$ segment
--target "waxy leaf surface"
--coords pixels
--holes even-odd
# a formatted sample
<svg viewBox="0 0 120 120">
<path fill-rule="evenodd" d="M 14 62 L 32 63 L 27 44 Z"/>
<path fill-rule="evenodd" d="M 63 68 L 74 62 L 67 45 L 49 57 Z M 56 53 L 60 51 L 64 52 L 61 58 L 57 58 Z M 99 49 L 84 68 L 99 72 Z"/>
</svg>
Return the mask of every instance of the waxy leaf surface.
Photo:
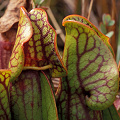
<svg viewBox="0 0 120 120">
<path fill-rule="evenodd" d="M 11 120 L 10 105 L 10 83 L 9 80 L 10 82 L 10 77 L 11 71 L 7 70 L 0 70 L 0 120 Z"/>
<path fill-rule="evenodd" d="M 101 38 L 99 37 L 95 31 L 88 26 L 80 22 L 71 20 L 72 21 L 64 21 L 63 24 L 65 26 L 66 30 L 66 39 L 64 52 L 63 57 L 63 61 L 68 71 L 68 75 L 62 81 L 62 86 L 59 98 L 57 104 L 58 104 L 58 108 L 59 116 L 61 119 L 72 120 L 72 119 L 77 120 L 84 120 L 89 119 L 91 120 L 98 119 L 102 120 L 100 111 L 98 112 L 100 116 L 96 117 L 94 112 L 90 109 L 97 110 L 102 110 L 108 108 L 113 102 L 117 93 L 119 84 L 118 81 L 118 70 L 115 62 L 113 56 L 108 48 Z"/>
<path fill-rule="evenodd" d="M 68 20 L 71 20 L 78 21 L 88 26 L 93 29 L 96 33 L 103 41 L 108 47 L 113 55 L 114 57 L 114 52 L 109 42 L 109 38 L 99 31 L 91 22 L 84 17 L 79 15 L 71 15 L 67 16 L 67 17 L 63 19 L 63 23 L 64 22 Z"/>
<path fill-rule="evenodd" d="M 54 96 L 52 91 L 51 86 L 48 80 L 47 76 L 45 76 L 45 74 L 40 71 L 28 70 L 24 71 L 23 71 L 17 79 L 15 83 L 12 85 L 11 90 L 11 111 L 12 119 L 15 120 L 58 120 L 57 111 Z"/>
<path fill-rule="evenodd" d="M 66 70 L 64 66 L 60 56 L 58 52 L 56 40 L 56 33 L 54 29 L 52 27 L 48 22 L 48 20 L 47 15 L 45 11 L 41 9 L 36 9 L 38 8 L 31 10 L 29 14 L 28 15 L 32 24 L 33 28 L 33 35 L 29 41 L 24 46 L 25 58 L 28 58 L 26 59 L 25 60 L 25 66 L 31 66 L 42 67 L 46 65 L 46 64 L 50 64 L 52 69 L 51 70 L 52 77 L 58 77 L 65 76 L 66 74 Z M 44 63 L 43 65 L 41 64 Z"/>
<path fill-rule="evenodd" d="M 77 85 L 78 87 L 78 82 L 75 81 L 75 82 L 70 83 L 68 77 L 61 79 L 62 86 L 61 84 L 61 90 L 57 99 L 57 103 L 58 111 L 59 120 L 102 120 L 102 112 L 100 111 L 96 111 L 92 110 L 89 108 L 87 106 L 85 102 L 85 96 L 84 94 L 79 91 L 81 91 L 80 87 L 76 89 Z M 70 84 L 72 84 L 73 87 L 72 88 Z M 73 80 L 75 80 L 74 78 Z"/>
<path fill-rule="evenodd" d="M 71 15 L 67 16 L 66 18 L 64 18 L 63 22 L 67 21 L 68 20 L 73 20 L 78 21 L 92 28 L 103 41 L 108 47 L 113 55 L 114 57 L 114 52 L 112 47 L 111 46 L 109 42 L 110 39 L 99 31 L 93 24 L 84 17 L 83 16 L 75 15 Z M 117 120 L 118 119 L 119 119 L 117 114 L 117 112 L 115 117 L 115 115 L 111 118 L 112 120 L 112 118 Z M 115 109 L 113 105 L 112 107 L 111 107 L 107 110 L 108 109 L 104 110 L 107 111 L 107 115 L 108 113 L 108 111 L 110 111 L 112 108 Z M 104 112 L 103 117 L 106 116 L 105 112 L 104 111 L 102 112 Z M 111 113 L 109 112 L 109 117 Z"/>
<path fill-rule="evenodd" d="M 12 53 L 9 64 L 9 67 L 11 70 L 12 71 L 10 80 L 13 81 L 17 78 L 15 77 L 18 77 L 22 71 L 22 70 L 24 66 L 24 56 L 23 43 L 28 41 L 32 35 L 33 32 L 31 23 L 27 15 L 23 9 L 21 9 L 20 12 L 20 18 L 18 28 L 16 39 L 14 47 Z"/>
<path fill-rule="evenodd" d="M 45 11 L 41 9 L 34 9 L 29 12 L 31 13 L 27 13 L 27 11 L 22 7 L 21 6 L 20 16 L 20 20 L 18 29 L 17 34 L 16 41 L 12 54 L 10 61 L 9 67 L 12 71 L 12 76 L 11 80 L 14 81 L 16 77 L 20 74 L 23 69 L 33 69 L 42 70 L 50 68 L 51 73 L 52 77 L 58 77 L 65 76 L 66 74 L 66 69 L 64 66 L 60 56 L 58 52 L 56 40 L 56 33 L 55 31 L 48 22 L 48 20 L 47 15 Z"/>
<path fill-rule="evenodd" d="M 108 108 L 102 111 L 103 115 L 103 120 L 120 120 L 120 118 L 118 114 L 114 105 L 113 105 Z"/>
</svg>

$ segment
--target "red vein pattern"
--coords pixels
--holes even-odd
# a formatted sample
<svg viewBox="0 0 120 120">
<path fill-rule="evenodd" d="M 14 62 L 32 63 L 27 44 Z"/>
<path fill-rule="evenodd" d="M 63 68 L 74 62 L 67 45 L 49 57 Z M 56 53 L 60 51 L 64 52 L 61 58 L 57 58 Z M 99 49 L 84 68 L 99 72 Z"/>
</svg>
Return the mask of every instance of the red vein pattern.
<svg viewBox="0 0 120 120">
<path fill-rule="evenodd" d="M 108 48 L 95 32 L 89 27 L 79 22 L 75 21 L 66 21 L 62 24 L 65 26 L 66 30 L 66 39 L 64 52 L 63 56 L 63 60 L 66 67 L 68 71 L 68 73 L 67 77 L 63 78 L 62 81 L 61 91 L 57 102 L 59 117 L 60 120 L 74 120 L 102 120 L 102 118 L 101 111 L 92 111 L 95 110 L 102 110 L 107 108 L 111 105 L 112 105 L 118 90 L 119 83 L 118 78 L 118 71 L 117 66 L 114 60 L 113 56 Z"/>
<path fill-rule="evenodd" d="M 13 81 L 17 78 L 22 71 L 24 64 L 24 58 L 23 47 L 23 43 L 28 41 L 32 35 L 33 32 L 31 23 L 25 12 L 25 9 L 21 9 L 20 12 L 20 18 L 17 32 L 15 44 L 13 49 L 11 57 L 9 63 L 9 67 L 11 70 L 12 71 L 10 80 Z"/>
<path fill-rule="evenodd" d="M 57 49 L 56 37 L 56 33 L 54 29 L 50 25 L 48 22 L 48 20 L 47 15 L 45 11 L 41 9 L 32 9 L 28 15 L 29 17 L 33 27 L 33 35 L 29 41 L 30 42 L 28 42 L 24 44 L 25 60 L 25 66 L 34 66 L 41 67 L 41 66 L 50 64 L 52 65 L 51 74 L 52 72 L 52 77 L 58 77 L 65 76 L 66 74 L 66 68 L 64 66 L 60 56 Z"/>
<path fill-rule="evenodd" d="M 58 77 L 65 76 L 67 71 L 65 67 L 64 66 L 58 51 L 57 46 L 56 32 L 55 31 L 51 26 L 48 21 L 47 15 L 45 11 L 41 9 L 34 9 L 29 12 L 31 13 L 26 13 L 28 12 L 24 9 L 26 8 L 21 7 L 20 14 L 20 19 L 17 33 L 16 40 L 10 60 L 9 64 L 9 68 L 12 70 L 11 81 L 15 81 L 16 77 L 18 77 L 22 71 L 24 67 L 28 67 L 32 69 L 34 69 L 34 67 L 38 67 L 36 68 L 39 69 L 43 66 L 45 70 L 46 69 L 50 68 L 51 73 L 52 77 Z M 49 65 L 49 67 L 46 66 Z"/>
<path fill-rule="evenodd" d="M 88 26 L 94 30 L 99 37 L 100 37 L 110 50 L 114 57 L 114 53 L 113 49 L 110 44 L 109 41 L 110 40 L 109 37 L 106 36 L 97 29 L 94 25 L 95 24 L 93 24 L 88 20 L 84 17 L 79 15 L 70 15 L 66 17 L 65 17 L 63 21 L 64 22 L 68 20 L 72 20 L 80 22 Z"/>
<path fill-rule="evenodd" d="M 47 76 L 45 76 L 45 74 L 40 71 L 28 70 L 24 71 L 23 71 L 17 79 L 16 81 L 12 86 L 10 92 L 11 90 L 11 110 L 12 120 L 58 120 L 57 114 L 57 110 L 56 108 L 54 96 L 51 90 L 50 84 L 48 80 Z"/>
<path fill-rule="evenodd" d="M 10 105 L 10 90 L 9 87 L 10 89 L 10 84 L 9 80 L 10 82 L 10 77 L 11 71 L 7 70 L 0 70 L 0 120 L 11 120 Z"/>
</svg>

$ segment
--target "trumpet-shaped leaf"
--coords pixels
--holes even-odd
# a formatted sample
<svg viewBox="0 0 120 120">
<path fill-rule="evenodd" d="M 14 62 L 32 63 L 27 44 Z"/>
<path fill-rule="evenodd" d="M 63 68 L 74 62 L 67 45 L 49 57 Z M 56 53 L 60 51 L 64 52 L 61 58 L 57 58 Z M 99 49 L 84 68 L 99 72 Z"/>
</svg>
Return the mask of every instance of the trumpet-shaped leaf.
<svg viewBox="0 0 120 120">
<path fill-rule="evenodd" d="M 3 120 L 11 120 L 10 105 L 10 83 L 9 80 L 10 82 L 10 77 L 11 71 L 7 70 L 0 70 L 0 119 Z"/>
<path fill-rule="evenodd" d="M 59 118 L 62 120 L 73 120 L 71 119 L 78 120 L 85 120 L 89 119 L 92 120 L 96 119 L 97 120 L 102 119 L 100 111 L 92 111 L 95 110 L 103 110 L 107 108 L 111 105 L 112 105 L 118 90 L 119 83 L 118 80 L 118 71 L 117 66 L 111 53 L 106 44 L 109 45 L 108 41 L 105 36 L 104 36 L 92 25 L 90 23 L 83 24 L 83 21 L 87 20 L 85 19 L 81 19 L 82 23 L 76 21 L 76 17 L 72 16 L 75 20 L 69 20 L 70 18 L 67 21 L 66 17 L 63 21 L 63 25 L 65 26 L 66 32 L 66 39 L 64 52 L 63 57 L 63 61 L 68 71 L 68 75 L 62 80 L 61 91 L 59 94 L 58 103 L 57 101 L 58 106 Z M 77 16 L 77 20 L 79 18 L 80 21 L 80 16 Z M 95 115 L 95 112 L 97 112 L 98 116 Z M 91 25 L 91 27 L 87 26 Z"/>
<path fill-rule="evenodd" d="M 16 40 L 12 53 L 9 63 L 9 67 L 11 70 L 12 71 L 10 80 L 13 81 L 17 78 L 15 77 L 18 77 L 22 71 L 24 64 L 24 53 L 23 46 L 24 42 L 27 42 L 30 38 L 31 37 L 33 32 L 31 23 L 26 13 L 22 8 L 20 11 L 20 18 L 18 28 L 16 39 Z"/>
<path fill-rule="evenodd" d="M 66 18 L 64 18 L 63 22 L 68 21 L 66 20 L 71 20 L 78 21 L 88 26 L 93 29 L 96 33 L 103 41 L 108 47 L 113 55 L 114 57 L 114 52 L 109 42 L 109 37 L 106 36 L 97 29 L 91 22 L 84 17 L 83 16 L 75 15 L 71 15 L 67 16 Z"/>
<path fill-rule="evenodd" d="M 36 66 L 41 67 L 42 62 L 47 62 L 47 64 L 50 64 L 52 69 L 51 70 L 52 77 L 56 77 L 65 76 L 66 74 L 66 68 L 64 66 L 60 56 L 58 52 L 57 45 L 56 33 L 54 29 L 52 27 L 48 22 L 48 20 L 46 12 L 44 10 L 36 8 L 36 9 L 31 10 L 29 14 L 28 15 L 32 24 L 33 30 L 33 35 L 29 41 L 24 45 L 25 47 L 25 56 L 27 59 L 25 61 L 25 66 Z M 34 61 L 38 61 L 38 63 L 36 62 Z M 44 67 L 44 64 L 43 65 Z"/>
<path fill-rule="evenodd" d="M 19 74 L 20 74 L 23 69 L 30 69 L 39 70 L 50 69 L 52 77 L 56 77 L 65 76 L 66 74 L 66 69 L 64 66 L 60 56 L 58 52 L 57 45 L 56 37 L 56 33 L 54 29 L 51 26 L 48 21 L 47 15 L 45 11 L 41 9 L 34 9 L 29 12 L 31 13 L 27 13 L 27 12 L 22 6 L 20 13 L 20 20 L 18 28 L 16 40 L 15 44 L 10 61 L 9 66 L 9 67 L 12 71 L 12 74 L 11 81 L 14 81 Z"/>
<path fill-rule="evenodd" d="M 58 120 L 57 111 L 54 97 L 53 93 L 51 89 L 51 86 L 46 75 L 43 73 L 39 71 L 29 70 L 25 70 L 27 71 L 23 71 L 17 79 L 17 82 L 14 83 L 11 88 L 11 109 L 12 119 L 15 120 Z"/>
</svg>

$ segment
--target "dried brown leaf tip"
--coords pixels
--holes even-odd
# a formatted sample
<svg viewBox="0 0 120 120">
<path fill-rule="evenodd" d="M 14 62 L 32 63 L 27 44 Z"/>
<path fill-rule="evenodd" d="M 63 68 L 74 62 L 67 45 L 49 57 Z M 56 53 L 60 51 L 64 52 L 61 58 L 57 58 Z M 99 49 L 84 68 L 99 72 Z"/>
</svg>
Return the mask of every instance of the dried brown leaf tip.
<svg viewBox="0 0 120 120">
<path fill-rule="evenodd" d="M 10 1 L 8 5 L 4 15 L 0 18 L 0 33 L 6 32 L 7 31 L 11 28 L 13 24 L 19 21 L 20 6 L 25 6 L 26 2 L 26 0 L 10 0 Z"/>
</svg>

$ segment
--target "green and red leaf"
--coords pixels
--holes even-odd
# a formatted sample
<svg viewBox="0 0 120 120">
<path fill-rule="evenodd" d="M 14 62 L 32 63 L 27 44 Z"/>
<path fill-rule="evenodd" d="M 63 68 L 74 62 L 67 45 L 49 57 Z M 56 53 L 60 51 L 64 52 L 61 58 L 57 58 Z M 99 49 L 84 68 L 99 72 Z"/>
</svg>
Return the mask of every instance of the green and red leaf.
<svg viewBox="0 0 120 120">
<path fill-rule="evenodd" d="M 10 103 L 10 77 L 11 71 L 9 70 L 0 70 L 0 119 L 3 120 L 11 120 Z"/>
<path fill-rule="evenodd" d="M 21 12 L 19 25 L 17 34 L 16 41 L 12 54 L 10 61 L 9 67 L 12 71 L 12 81 L 14 81 L 16 77 L 20 74 L 23 69 L 35 69 L 39 70 L 50 69 L 52 77 L 58 77 L 65 76 L 67 71 L 63 64 L 57 48 L 57 41 L 56 36 L 57 36 L 55 31 L 51 26 L 48 21 L 47 15 L 45 11 L 37 8 L 32 10 L 28 13 L 27 12 L 22 6 L 20 12 Z M 33 30 L 33 35 L 32 33 Z"/>
<path fill-rule="evenodd" d="M 33 31 L 31 23 L 28 16 L 27 15 L 24 9 L 21 9 L 20 12 L 20 18 L 18 28 L 16 39 L 14 47 L 12 53 L 9 63 L 9 67 L 11 70 L 12 71 L 10 80 L 13 81 L 19 76 L 23 69 L 24 65 L 24 55 L 23 44 L 28 41 L 31 37 L 33 33 Z"/>
<path fill-rule="evenodd" d="M 57 35 L 55 31 L 49 23 L 48 20 L 46 12 L 44 10 L 36 8 L 36 9 L 31 10 L 29 14 L 28 15 L 32 24 L 33 28 L 33 35 L 29 41 L 24 45 L 25 53 L 25 57 L 27 58 L 25 62 L 25 66 L 36 66 L 41 67 L 41 63 L 45 61 L 46 63 L 51 65 L 52 69 L 51 68 L 52 77 L 58 77 L 65 76 L 66 74 L 65 68 L 62 61 L 60 56 L 58 52 L 57 45 L 57 38 L 56 40 Z M 38 61 L 38 63 L 36 62 L 34 61 Z"/>
<path fill-rule="evenodd" d="M 58 100 L 57 105 L 58 103 L 58 110 L 60 119 L 68 120 L 73 119 L 79 120 L 88 119 L 92 120 L 94 119 L 98 120 L 99 119 L 101 120 L 101 113 L 102 112 L 98 111 L 98 116 L 99 117 L 95 116 L 95 111 L 92 110 L 103 110 L 107 108 L 111 105 L 112 105 L 117 93 L 119 87 L 118 74 L 118 69 L 113 57 L 113 56 L 110 51 L 111 46 L 106 47 L 106 43 L 108 46 L 109 44 L 105 36 L 104 36 L 95 28 L 90 23 L 90 22 L 85 24 L 88 24 L 86 25 L 82 23 L 87 19 L 81 19 L 82 22 L 76 21 L 76 19 L 80 18 L 82 18 L 78 16 L 75 18 L 77 16 L 72 16 L 75 20 L 68 20 L 72 17 L 70 15 L 70 17 L 67 21 L 66 17 L 63 21 L 63 26 L 65 26 L 66 32 L 66 39 L 63 57 L 63 61 L 68 71 L 68 75 L 62 81 L 62 85 L 60 94 Z M 107 48 L 110 47 L 109 49 Z"/>
<path fill-rule="evenodd" d="M 114 105 L 113 105 L 108 108 L 102 111 L 103 116 L 103 120 L 120 120 L 120 118 L 116 109 Z"/>
<path fill-rule="evenodd" d="M 45 72 L 30 70 L 25 70 L 27 71 L 23 71 L 17 79 L 15 83 L 12 85 L 11 90 L 11 111 L 12 119 L 15 120 L 43 120 L 58 120 L 57 110 L 56 107 L 55 100 L 51 86 L 47 77 L 44 73 Z"/>
<path fill-rule="evenodd" d="M 96 33 L 103 41 L 108 47 L 113 55 L 114 57 L 114 53 L 113 49 L 110 44 L 109 41 L 110 40 L 109 37 L 106 36 L 97 29 L 91 22 L 84 17 L 79 15 L 70 15 L 68 16 L 63 19 L 63 23 L 68 20 L 72 20 L 80 22 L 88 26 L 93 29 Z"/>
</svg>

